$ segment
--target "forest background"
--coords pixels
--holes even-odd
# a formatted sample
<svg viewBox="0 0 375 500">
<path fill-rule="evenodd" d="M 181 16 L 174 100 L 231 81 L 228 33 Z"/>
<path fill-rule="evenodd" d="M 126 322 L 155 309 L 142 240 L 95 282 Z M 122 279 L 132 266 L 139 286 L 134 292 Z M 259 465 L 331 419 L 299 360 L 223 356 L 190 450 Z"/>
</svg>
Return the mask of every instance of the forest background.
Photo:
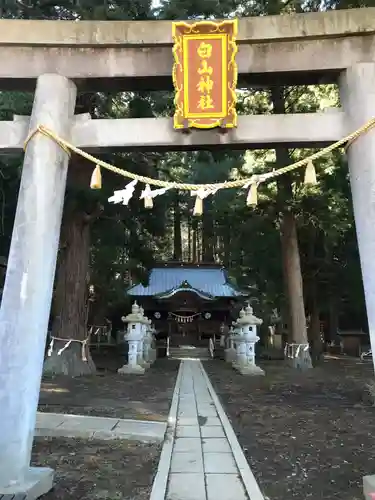
<svg viewBox="0 0 375 500">
<path fill-rule="evenodd" d="M 319 328 L 323 321 L 326 339 L 335 339 L 338 329 L 367 328 L 363 291 L 347 167 L 342 150 L 315 162 L 319 183 L 311 188 L 303 184 L 303 172 L 294 173 L 277 182 L 261 187 L 258 206 L 254 209 L 246 207 L 246 190 L 225 190 L 205 200 L 202 217 L 192 217 L 194 198 L 182 192 L 170 191 L 156 199 L 153 210 L 146 210 L 135 194 L 128 207 L 107 204 L 114 189 L 124 188 L 123 179 L 105 171 L 102 191 L 89 190 L 92 168 L 80 159 L 73 156 L 69 170 L 51 320 L 52 334 L 58 337 L 85 339 L 88 324 L 99 324 L 126 312 L 130 305 L 125 293 L 128 286 L 140 280 L 147 281 L 147 272 L 156 261 L 216 262 L 222 264 L 239 287 L 251 290 L 258 315 L 267 320 L 276 307 L 289 327 L 290 340 L 302 338 L 299 330 L 307 324 L 309 339 L 317 353 L 321 350 Z M 1 0 L 0 17 L 8 19 L 112 20 L 175 20 L 274 15 L 371 6 L 374 2 L 270 0 L 251 1 L 223 0 L 165 0 L 157 4 L 148 0 L 67 0 L 58 4 L 48 0 Z M 267 151 L 245 151 L 233 150 L 157 153 L 121 153 L 104 155 L 103 159 L 133 172 L 171 181 L 204 182 L 219 182 L 277 168 L 312 153 L 307 150 L 279 148 Z M 240 80 L 238 88 L 238 114 L 298 113 L 313 112 L 340 105 L 336 85 L 285 87 L 276 84 L 270 88 L 249 88 Z M 93 118 L 119 118 L 173 116 L 173 91 L 159 92 L 83 93 L 78 95 L 77 112 L 90 112 Z M 22 156 L 0 156 L 0 254 L 5 265 L 10 244 L 22 167 Z M 12 120 L 14 114 L 31 114 L 32 93 L 0 92 L 0 120 Z M 71 356 L 80 355 L 72 349 Z"/>
</svg>

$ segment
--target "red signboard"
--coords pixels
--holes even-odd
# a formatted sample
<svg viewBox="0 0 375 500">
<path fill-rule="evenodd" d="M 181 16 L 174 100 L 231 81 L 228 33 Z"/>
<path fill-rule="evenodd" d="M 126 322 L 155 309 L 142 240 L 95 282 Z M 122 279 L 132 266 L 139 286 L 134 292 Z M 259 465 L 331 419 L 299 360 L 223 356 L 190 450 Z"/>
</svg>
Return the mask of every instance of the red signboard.
<svg viewBox="0 0 375 500">
<path fill-rule="evenodd" d="M 237 20 L 216 23 L 208 21 L 191 24 L 180 22 L 173 23 L 174 57 L 173 79 L 175 88 L 175 104 L 174 127 L 178 129 L 197 128 L 212 128 L 216 127 L 229 128 L 235 127 L 237 123 L 236 106 L 236 99 L 237 69 L 235 59 L 237 49 L 236 44 Z"/>
</svg>

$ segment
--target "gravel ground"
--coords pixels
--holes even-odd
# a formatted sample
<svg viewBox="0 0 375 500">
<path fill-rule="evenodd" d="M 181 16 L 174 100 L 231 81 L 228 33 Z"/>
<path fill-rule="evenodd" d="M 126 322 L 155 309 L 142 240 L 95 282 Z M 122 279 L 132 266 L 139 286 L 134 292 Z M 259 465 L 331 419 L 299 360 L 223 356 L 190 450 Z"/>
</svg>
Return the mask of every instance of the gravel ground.
<svg viewBox="0 0 375 500">
<path fill-rule="evenodd" d="M 161 447 L 156 444 L 142 444 L 131 441 L 124 441 L 110 442 L 72 439 L 50 438 L 36 438 L 34 442 L 32 460 L 33 465 L 48 466 L 56 471 L 54 489 L 41 498 L 45 500 L 149 500 L 153 479 L 157 468 Z"/>
<path fill-rule="evenodd" d="M 247 377 L 239 374 L 222 361 L 204 363 L 205 367 L 230 419 L 250 465 L 265 496 L 272 500 L 296 499 L 300 500 L 315 499 L 363 500 L 362 487 L 362 476 L 375 473 L 375 440 L 374 425 L 375 409 L 366 396 L 365 385 L 372 377 L 372 363 L 361 364 L 351 360 L 330 360 L 324 362 L 321 366 L 305 373 L 297 372 L 284 366 L 282 362 L 270 362 L 262 365 L 266 372 L 266 377 Z"/>
<path fill-rule="evenodd" d="M 161 359 L 156 361 L 144 375 L 118 375 L 112 365 L 117 360 L 112 358 L 112 364 L 110 368 L 100 371 L 96 375 L 74 378 L 63 376 L 58 376 L 51 378 L 45 378 L 42 382 L 38 411 L 100 416 L 119 418 L 128 418 L 146 420 L 166 421 L 168 416 L 179 364 L 178 361 Z M 107 366 L 111 360 L 106 359 Z"/>
</svg>

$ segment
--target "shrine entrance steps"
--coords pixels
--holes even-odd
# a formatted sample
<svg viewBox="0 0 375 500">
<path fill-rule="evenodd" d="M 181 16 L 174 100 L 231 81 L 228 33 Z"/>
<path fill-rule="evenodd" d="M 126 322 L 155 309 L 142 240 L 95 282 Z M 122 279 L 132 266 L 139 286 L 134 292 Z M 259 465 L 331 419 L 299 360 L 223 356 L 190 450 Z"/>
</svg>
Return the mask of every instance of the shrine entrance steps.
<svg viewBox="0 0 375 500">
<path fill-rule="evenodd" d="M 209 352 L 207 347 L 182 346 L 178 347 L 169 347 L 169 357 L 172 359 L 209 359 L 210 357 Z"/>
<path fill-rule="evenodd" d="M 252 473 L 225 412 L 210 382 L 200 360 L 187 359 L 182 361 L 177 379 L 168 421 L 168 428 L 151 494 L 150 500 L 265 500 Z"/>
</svg>

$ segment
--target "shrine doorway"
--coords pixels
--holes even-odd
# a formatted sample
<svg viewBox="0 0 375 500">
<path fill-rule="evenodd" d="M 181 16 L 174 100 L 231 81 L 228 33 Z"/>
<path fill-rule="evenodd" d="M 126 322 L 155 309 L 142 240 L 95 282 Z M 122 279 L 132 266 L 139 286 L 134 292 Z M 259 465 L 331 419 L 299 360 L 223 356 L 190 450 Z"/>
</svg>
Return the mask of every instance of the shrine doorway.
<svg viewBox="0 0 375 500">
<path fill-rule="evenodd" d="M 168 335 L 171 346 L 197 346 L 201 345 L 202 339 L 202 333 L 204 329 L 203 321 L 208 321 L 207 316 L 207 301 L 200 297 L 197 293 L 189 291 L 180 291 L 169 298 L 165 300 L 165 305 L 168 312 L 167 322 L 168 324 Z"/>
</svg>

